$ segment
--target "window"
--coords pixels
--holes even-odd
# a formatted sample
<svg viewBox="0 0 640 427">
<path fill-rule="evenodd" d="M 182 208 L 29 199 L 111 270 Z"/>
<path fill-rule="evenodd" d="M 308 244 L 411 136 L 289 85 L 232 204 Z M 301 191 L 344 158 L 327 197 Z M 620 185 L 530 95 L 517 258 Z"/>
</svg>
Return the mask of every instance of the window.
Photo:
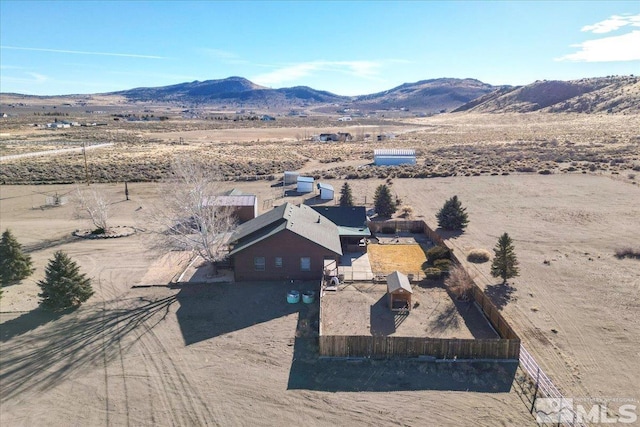
<svg viewBox="0 0 640 427">
<path fill-rule="evenodd" d="M 264 271 L 265 269 L 265 257 L 255 257 L 254 260 L 254 266 L 256 271 Z"/>
<path fill-rule="evenodd" d="M 277 268 L 281 268 L 283 264 L 283 262 L 282 257 L 275 257 L 275 267 Z"/>
<path fill-rule="evenodd" d="M 311 269 L 311 258 L 309 257 L 301 257 L 300 260 L 300 265 L 301 271 L 310 271 Z"/>
</svg>

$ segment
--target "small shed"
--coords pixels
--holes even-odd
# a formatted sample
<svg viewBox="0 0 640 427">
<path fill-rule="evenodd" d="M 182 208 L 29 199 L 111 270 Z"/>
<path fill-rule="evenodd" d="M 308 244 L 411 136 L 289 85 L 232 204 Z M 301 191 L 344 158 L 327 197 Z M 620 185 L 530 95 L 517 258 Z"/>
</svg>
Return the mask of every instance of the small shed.
<svg viewBox="0 0 640 427">
<path fill-rule="evenodd" d="M 392 165 L 409 164 L 413 165 L 416 164 L 416 157 L 415 150 L 411 149 L 376 149 L 374 152 L 374 164 L 378 166 L 383 165 Z"/>
<path fill-rule="evenodd" d="M 297 179 L 297 192 L 302 193 L 309 193 L 313 191 L 313 187 L 314 179 L 313 177 L 309 177 L 299 176 Z"/>
<path fill-rule="evenodd" d="M 321 182 L 317 184 L 317 188 L 319 189 L 320 195 L 320 199 L 325 200 L 333 200 L 334 198 L 334 188 L 330 184 L 322 183 Z"/>
<path fill-rule="evenodd" d="M 283 182 L 285 186 L 288 185 L 296 184 L 299 176 L 299 172 L 289 171 L 285 171 L 284 174 L 284 182 Z"/>
<path fill-rule="evenodd" d="M 408 277 L 399 271 L 395 271 L 387 276 L 387 293 L 389 297 L 389 306 L 392 311 L 410 311 L 412 304 L 412 289 Z"/>
</svg>

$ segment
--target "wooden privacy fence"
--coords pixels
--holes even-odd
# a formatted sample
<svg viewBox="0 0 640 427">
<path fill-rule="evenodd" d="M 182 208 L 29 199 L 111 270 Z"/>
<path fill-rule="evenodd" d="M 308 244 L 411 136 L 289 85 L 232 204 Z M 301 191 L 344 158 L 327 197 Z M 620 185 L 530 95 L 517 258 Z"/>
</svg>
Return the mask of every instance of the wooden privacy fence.
<svg viewBox="0 0 640 427">
<path fill-rule="evenodd" d="M 319 356 L 343 357 L 376 358 L 412 357 L 427 356 L 439 359 L 519 359 L 520 339 L 448 339 L 413 337 L 383 336 L 321 336 L 319 338 Z"/>
</svg>

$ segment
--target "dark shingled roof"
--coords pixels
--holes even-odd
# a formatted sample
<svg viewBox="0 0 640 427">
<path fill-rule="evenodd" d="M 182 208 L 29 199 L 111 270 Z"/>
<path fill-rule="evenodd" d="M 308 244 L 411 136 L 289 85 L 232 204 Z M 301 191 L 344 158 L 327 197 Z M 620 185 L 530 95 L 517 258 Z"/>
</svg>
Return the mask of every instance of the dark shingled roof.
<svg viewBox="0 0 640 427">
<path fill-rule="evenodd" d="M 366 208 L 362 206 L 316 206 L 311 208 L 321 214 L 337 225 L 341 236 L 358 236 L 367 237 L 371 235 L 369 228 L 366 224 L 367 220 L 366 212 Z"/>
<path fill-rule="evenodd" d="M 289 203 L 285 203 L 239 226 L 234 233 L 230 240 L 235 243 L 230 255 L 237 253 L 254 244 L 278 233 L 286 229 L 306 239 L 330 250 L 337 254 L 342 255 L 341 245 L 339 239 L 338 228 L 335 224 L 306 205 L 297 206 Z"/>
</svg>

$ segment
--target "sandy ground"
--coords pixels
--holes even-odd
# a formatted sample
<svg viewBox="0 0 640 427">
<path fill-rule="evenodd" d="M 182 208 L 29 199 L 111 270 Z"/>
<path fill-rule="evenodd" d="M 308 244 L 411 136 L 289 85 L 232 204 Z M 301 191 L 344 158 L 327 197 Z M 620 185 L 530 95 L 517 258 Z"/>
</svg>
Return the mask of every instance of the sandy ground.
<svg viewBox="0 0 640 427">
<path fill-rule="evenodd" d="M 248 285 L 203 285 L 165 286 L 190 261 L 184 257 L 164 256 L 149 249 L 142 216 L 156 194 L 149 185 L 130 184 L 131 201 L 125 202 L 121 185 L 104 185 L 113 202 L 112 223 L 142 228 L 135 236 L 105 240 L 84 240 L 70 237 L 71 231 L 89 225 L 73 219 L 73 206 L 39 209 L 46 197 L 41 192 L 62 194 L 74 187 L 0 186 L 0 228 L 10 228 L 32 256 L 37 272 L 21 284 L 6 288 L 0 306 L 0 424 L 9 426 L 66 425 L 398 425 L 535 425 L 518 395 L 512 390 L 513 367 L 505 364 L 446 364 L 374 361 L 357 363 L 318 360 L 314 355 L 314 339 L 307 334 L 317 319 L 313 306 L 286 304 L 284 296 L 290 284 Z M 96 294 L 77 311 L 55 316 L 37 310 L 37 280 L 43 277 L 44 266 L 57 249 L 65 250 L 92 279 Z M 242 189 L 270 195 L 269 183 L 245 184 Z"/>
<path fill-rule="evenodd" d="M 475 305 L 465 302 L 454 301 L 443 287 L 425 287 L 416 285 L 412 286 L 412 298 L 413 308 L 408 315 L 395 315 L 388 309 L 388 296 L 386 292 L 386 284 L 355 283 L 341 286 L 334 292 L 326 292 L 322 299 L 323 326 L 322 330 L 324 335 L 386 335 L 440 338 L 456 338 L 465 339 L 498 338 Z"/>
<path fill-rule="evenodd" d="M 520 277 L 511 281 L 509 286 L 501 286 L 489 273 L 489 263 L 470 265 L 470 269 L 498 305 L 522 339 L 524 344 L 566 396 L 579 398 L 624 399 L 640 400 L 640 262 L 631 259 L 619 260 L 612 256 L 617 248 L 638 246 L 640 239 L 640 189 L 636 186 L 600 176 L 580 175 L 557 176 L 482 177 L 478 179 L 394 180 L 394 191 L 435 227 L 434 214 L 450 196 L 457 194 L 469 212 L 470 224 L 465 234 L 448 239 L 462 259 L 471 248 L 492 249 L 503 232 L 508 232 L 513 239 L 521 266 Z"/>
</svg>

